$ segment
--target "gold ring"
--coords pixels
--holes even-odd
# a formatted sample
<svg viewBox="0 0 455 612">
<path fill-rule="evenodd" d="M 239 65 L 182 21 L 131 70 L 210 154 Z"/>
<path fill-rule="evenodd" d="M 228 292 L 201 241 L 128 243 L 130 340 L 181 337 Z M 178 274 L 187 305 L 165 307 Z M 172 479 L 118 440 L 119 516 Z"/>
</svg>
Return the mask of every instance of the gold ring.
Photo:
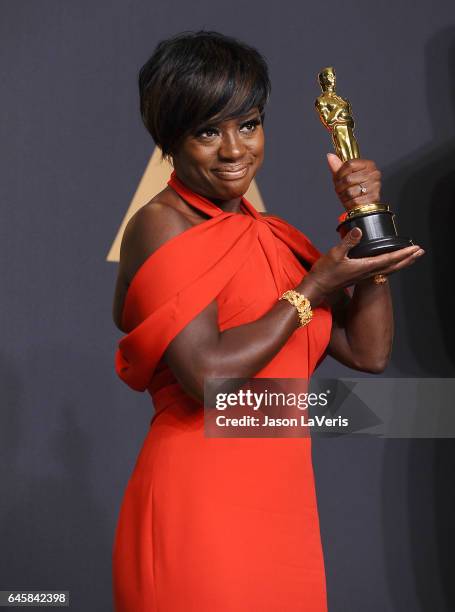
<svg viewBox="0 0 455 612">
<path fill-rule="evenodd" d="M 373 278 L 374 283 L 379 285 L 380 284 L 386 283 L 387 281 L 388 280 L 386 275 L 382 274 L 376 274 Z"/>
</svg>

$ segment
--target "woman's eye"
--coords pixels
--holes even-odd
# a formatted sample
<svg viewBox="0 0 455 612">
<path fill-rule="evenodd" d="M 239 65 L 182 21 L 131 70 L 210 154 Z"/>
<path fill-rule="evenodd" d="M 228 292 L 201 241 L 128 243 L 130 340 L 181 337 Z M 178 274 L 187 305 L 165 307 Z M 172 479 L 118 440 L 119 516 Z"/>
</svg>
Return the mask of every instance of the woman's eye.
<svg viewBox="0 0 455 612">
<path fill-rule="evenodd" d="M 215 128 L 205 128 L 200 130 L 196 133 L 196 137 L 203 139 L 210 139 L 218 134 L 218 130 Z M 253 119 L 242 124 L 241 128 L 244 132 L 246 127 L 246 133 L 251 133 L 255 131 L 256 127 L 262 123 L 259 119 Z"/>
<path fill-rule="evenodd" d="M 216 130 L 209 128 L 199 131 L 197 134 L 198 137 L 209 137 L 209 138 L 214 134 L 216 134 Z"/>
<path fill-rule="evenodd" d="M 256 128 L 256 126 L 260 124 L 260 121 L 256 119 L 244 123 L 242 127 L 248 127 L 251 128 L 246 131 L 250 132 L 253 132 Z"/>
</svg>

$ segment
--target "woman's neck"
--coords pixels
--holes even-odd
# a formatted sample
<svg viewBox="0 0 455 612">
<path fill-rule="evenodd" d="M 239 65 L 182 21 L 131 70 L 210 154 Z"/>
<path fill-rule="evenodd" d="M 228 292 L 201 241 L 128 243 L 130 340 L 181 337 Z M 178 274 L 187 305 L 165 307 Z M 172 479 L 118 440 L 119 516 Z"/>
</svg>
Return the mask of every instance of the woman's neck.
<svg viewBox="0 0 455 612">
<path fill-rule="evenodd" d="M 220 208 L 225 212 L 234 213 L 238 213 L 242 211 L 240 207 L 242 198 L 238 197 L 231 200 L 224 200 L 213 198 L 208 198 L 210 201 Z"/>
</svg>

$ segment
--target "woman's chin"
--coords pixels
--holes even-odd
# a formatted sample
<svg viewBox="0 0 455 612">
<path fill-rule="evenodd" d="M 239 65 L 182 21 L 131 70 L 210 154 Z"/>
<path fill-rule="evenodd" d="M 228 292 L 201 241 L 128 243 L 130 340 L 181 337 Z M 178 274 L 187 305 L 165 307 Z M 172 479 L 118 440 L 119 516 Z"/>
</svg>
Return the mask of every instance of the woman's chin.
<svg viewBox="0 0 455 612">
<path fill-rule="evenodd" d="M 239 179 L 235 179 L 225 180 L 217 178 L 216 183 L 214 186 L 217 192 L 221 195 L 218 196 L 223 199 L 233 199 L 241 196 L 245 194 L 249 187 L 254 176 L 254 175 L 250 177 L 248 173 L 245 177 Z"/>
<path fill-rule="evenodd" d="M 250 185 L 250 181 L 239 181 L 239 184 L 235 185 L 229 185 L 229 187 L 225 187 L 221 186 L 217 191 L 219 199 L 226 200 L 230 200 L 241 197 L 245 194 L 248 189 Z"/>
</svg>

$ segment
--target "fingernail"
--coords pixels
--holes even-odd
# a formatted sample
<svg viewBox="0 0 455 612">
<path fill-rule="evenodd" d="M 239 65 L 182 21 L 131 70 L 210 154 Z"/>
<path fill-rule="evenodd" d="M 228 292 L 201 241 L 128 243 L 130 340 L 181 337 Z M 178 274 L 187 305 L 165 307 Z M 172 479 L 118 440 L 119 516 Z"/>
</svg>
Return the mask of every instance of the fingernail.
<svg viewBox="0 0 455 612">
<path fill-rule="evenodd" d="M 356 227 L 351 230 L 351 236 L 355 237 L 359 237 L 361 234 L 361 230 L 357 227 Z"/>
<path fill-rule="evenodd" d="M 423 255 L 426 252 L 422 249 L 419 249 L 418 251 L 414 253 L 414 255 L 415 257 Z"/>
</svg>

